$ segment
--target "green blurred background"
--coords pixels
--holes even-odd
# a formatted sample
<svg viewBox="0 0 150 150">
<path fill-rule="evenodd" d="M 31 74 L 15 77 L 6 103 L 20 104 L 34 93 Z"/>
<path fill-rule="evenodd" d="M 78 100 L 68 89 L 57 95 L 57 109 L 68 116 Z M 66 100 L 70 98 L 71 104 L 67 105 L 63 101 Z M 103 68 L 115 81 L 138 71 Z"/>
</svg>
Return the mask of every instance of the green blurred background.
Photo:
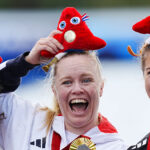
<svg viewBox="0 0 150 150">
<path fill-rule="evenodd" d="M 1 0 L 0 3 L 0 8 L 40 8 L 44 9 L 51 8 L 63 8 L 67 6 L 82 7 L 88 7 L 86 8 L 92 7 L 96 8 L 97 7 L 117 7 L 143 7 L 141 6 L 145 7 L 150 6 L 150 0 Z"/>
</svg>

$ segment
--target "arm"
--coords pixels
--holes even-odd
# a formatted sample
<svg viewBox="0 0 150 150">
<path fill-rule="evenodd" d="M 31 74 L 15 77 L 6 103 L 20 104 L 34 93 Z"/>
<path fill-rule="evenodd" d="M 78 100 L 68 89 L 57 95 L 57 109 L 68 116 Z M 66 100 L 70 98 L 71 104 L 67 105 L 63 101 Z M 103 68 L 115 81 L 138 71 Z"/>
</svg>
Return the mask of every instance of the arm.
<svg viewBox="0 0 150 150">
<path fill-rule="evenodd" d="M 40 54 L 41 50 L 45 50 L 50 52 L 51 53 L 55 54 L 56 53 L 61 49 L 63 49 L 63 46 L 55 39 L 52 37 L 56 34 L 61 32 L 59 31 L 53 31 L 47 38 L 43 38 L 38 41 L 37 42 L 30 52 L 25 53 L 21 55 L 15 59 L 9 60 L 1 64 L 0 65 L 0 146 L 4 147 L 4 149 L 11 149 L 6 146 L 11 147 L 11 143 L 14 147 L 15 140 L 16 141 L 14 137 L 18 134 L 23 133 L 24 133 L 22 127 L 27 126 L 31 127 L 30 126 L 29 121 L 31 121 L 31 114 L 35 115 L 34 114 L 34 108 L 29 106 L 27 101 L 20 100 L 20 97 L 17 97 L 14 93 L 10 93 L 13 91 L 19 86 L 20 82 L 20 78 L 26 75 L 29 71 L 31 69 L 38 65 L 42 62 L 46 60 L 47 62 L 47 58 L 41 58 Z M 21 123 L 24 122 L 24 126 L 17 126 L 17 128 L 16 128 L 16 124 L 18 123 L 19 124 Z M 29 120 L 25 119 L 22 115 L 23 115 L 23 111 L 26 118 L 27 116 Z M 21 143 L 17 141 L 17 145 Z M 22 137 L 25 135 L 23 134 L 24 135 L 18 136 Z M 15 129 L 16 129 L 17 133 L 16 132 L 15 134 Z M 17 129 L 21 129 L 19 130 L 22 132 L 18 132 L 20 131 Z M 18 122 L 16 123 L 16 119 Z M 7 137 L 10 136 L 9 138 Z M 6 141 L 8 140 L 9 142 Z M 10 144 L 5 144 L 8 143 Z"/>
<path fill-rule="evenodd" d="M 26 61 L 25 62 L 25 57 L 30 53 L 28 52 L 27 52 L 22 55 L 21 55 L 15 59 L 9 60 L 5 62 L 0 65 L 0 93 L 4 93 L 11 92 L 15 90 L 16 90 L 20 83 L 20 77 L 25 76 L 28 72 L 28 71 L 36 66 L 31 64 Z"/>
<path fill-rule="evenodd" d="M 11 92 L 15 90 L 16 90 L 20 83 L 20 78 L 24 76 L 32 69 L 37 65 L 38 65 L 42 62 L 44 62 L 50 60 L 46 58 L 42 58 L 40 55 L 41 50 L 46 50 L 53 54 L 57 53 L 59 49 L 63 49 L 63 47 L 57 40 L 53 38 L 54 35 L 60 33 L 60 31 L 54 30 L 48 37 L 40 39 L 35 45 L 30 52 L 25 53 L 15 59 L 9 60 L 1 64 L 0 65 L 0 93 L 4 93 Z"/>
</svg>

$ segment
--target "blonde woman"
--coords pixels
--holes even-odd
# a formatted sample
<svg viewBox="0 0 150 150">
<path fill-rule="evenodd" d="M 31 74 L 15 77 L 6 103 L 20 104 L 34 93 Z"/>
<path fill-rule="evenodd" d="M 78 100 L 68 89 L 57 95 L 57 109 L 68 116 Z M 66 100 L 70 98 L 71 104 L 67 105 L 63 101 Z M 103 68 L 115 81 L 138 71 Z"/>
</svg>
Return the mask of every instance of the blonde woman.
<svg viewBox="0 0 150 150">
<path fill-rule="evenodd" d="M 24 54 L 15 59 L 7 61 L 0 65 L 0 83 L 1 87 L 0 102 L 0 146 L 8 150 L 26 150 L 28 149 L 33 150 L 39 148 L 47 150 L 64 150 L 71 149 L 74 147 L 79 150 L 83 149 L 86 150 L 127 150 L 126 146 L 123 140 L 119 136 L 116 130 L 107 119 L 98 112 L 99 105 L 101 96 L 102 96 L 103 92 L 104 83 L 101 72 L 101 67 L 97 57 L 89 52 L 86 52 L 82 50 L 76 51 L 72 50 L 62 57 L 53 66 L 51 74 L 52 85 L 52 89 L 55 96 L 55 110 L 43 109 L 38 105 L 33 106 L 29 103 L 20 99 L 20 97 L 16 96 L 13 91 L 20 85 L 20 77 L 26 75 L 28 71 L 41 63 L 41 61 L 45 61 L 45 58 L 41 58 L 40 51 L 44 49 L 54 54 L 64 47 L 57 40 L 53 38 L 54 35 L 60 33 L 60 31 L 53 31 L 47 38 L 43 38 L 38 41 L 32 49 L 31 51 Z"/>
</svg>

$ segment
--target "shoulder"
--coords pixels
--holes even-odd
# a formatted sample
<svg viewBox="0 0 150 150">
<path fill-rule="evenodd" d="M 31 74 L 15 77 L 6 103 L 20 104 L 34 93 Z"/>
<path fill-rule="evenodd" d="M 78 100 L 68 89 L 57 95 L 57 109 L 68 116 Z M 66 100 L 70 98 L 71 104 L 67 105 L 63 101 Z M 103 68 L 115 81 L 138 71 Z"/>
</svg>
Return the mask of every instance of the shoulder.
<svg viewBox="0 0 150 150">
<path fill-rule="evenodd" d="M 135 145 L 130 146 L 127 150 L 150 150 L 150 133 L 149 133 Z"/>
<path fill-rule="evenodd" d="M 34 117 L 35 114 L 37 109 L 40 106 L 37 104 L 32 104 L 29 100 L 25 100 L 22 98 L 16 95 L 15 93 L 11 92 L 10 93 L 0 94 L 0 115 L 1 113 L 5 115 L 6 120 L 5 121 L 9 120 L 10 118 L 20 120 L 18 119 L 24 120 L 24 118 L 30 118 Z"/>
<path fill-rule="evenodd" d="M 12 107 L 17 108 L 16 110 L 20 107 L 22 107 L 23 109 L 23 107 L 27 109 L 28 108 L 34 108 L 35 106 L 36 105 L 30 102 L 30 101 L 23 98 L 17 95 L 13 92 L 8 92 L 10 93 L 4 93 L 0 94 L 0 106 L 6 105 L 8 107 Z"/>
</svg>

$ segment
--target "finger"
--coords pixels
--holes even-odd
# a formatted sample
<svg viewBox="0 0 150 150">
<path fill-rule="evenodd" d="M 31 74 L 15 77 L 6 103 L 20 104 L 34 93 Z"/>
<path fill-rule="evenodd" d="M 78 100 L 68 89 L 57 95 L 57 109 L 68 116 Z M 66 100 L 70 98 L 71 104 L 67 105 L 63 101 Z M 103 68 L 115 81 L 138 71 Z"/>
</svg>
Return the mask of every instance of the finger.
<svg viewBox="0 0 150 150">
<path fill-rule="evenodd" d="M 55 50 L 56 54 L 59 50 L 55 44 L 51 42 L 49 42 L 47 43 L 49 47 L 53 49 L 54 52 Z"/>
<path fill-rule="evenodd" d="M 40 45 L 38 49 L 41 50 L 45 50 L 53 54 L 56 54 L 55 50 L 50 47 L 46 45 Z"/>
<path fill-rule="evenodd" d="M 55 38 L 51 38 L 51 40 L 56 47 L 60 50 L 60 49 L 64 49 L 63 45 L 57 40 Z"/>
<path fill-rule="evenodd" d="M 55 44 L 51 41 L 50 42 L 47 38 L 46 40 L 41 40 L 39 44 L 42 45 L 47 45 L 48 46 L 56 52 L 60 51 L 59 50 Z"/>
<path fill-rule="evenodd" d="M 50 33 L 49 37 L 52 37 L 57 34 L 61 34 L 62 32 L 59 30 L 54 30 Z"/>
<path fill-rule="evenodd" d="M 53 40 L 53 41 L 58 48 L 59 49 L 64 49 L 63 45 L 57 40 L 54 38 L 53 37 L 54 35 L 64 33 L 62 31 L 58 30 L 53 30 L 49 36 L 47 37 L 51 40 Z"/>
<path fill-rule="evenodd" d="M 53 42 L 53 38 L 44 38 L 46 39 L 41 39 L 39 42 L 40 45 L 47 45 L 48 46 L 56 52 L 58 52 L 60 49 L 55 42 L 54 40 Z M 58 41 L 58 43 L 59 43 L 59 42 Z"/>
</svg>

